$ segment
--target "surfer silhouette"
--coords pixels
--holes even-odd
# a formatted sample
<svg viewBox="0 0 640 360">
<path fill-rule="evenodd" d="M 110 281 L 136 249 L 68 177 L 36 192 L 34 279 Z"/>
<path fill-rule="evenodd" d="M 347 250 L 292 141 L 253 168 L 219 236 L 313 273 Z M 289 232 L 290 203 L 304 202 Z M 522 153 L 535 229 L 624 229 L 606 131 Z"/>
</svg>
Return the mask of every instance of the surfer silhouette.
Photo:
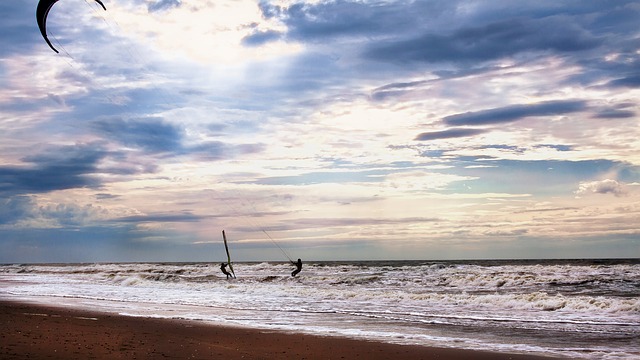
<svg viewBox="0 0 640 360">
<path fill-rule="evenodd" d="M 231 276 L 232 278 L 232 274 L 227 271 L 226 268 L 227 264 L 225 263 L 221 263 L 220 269 L 227 277 L 228 280 Z"/>
<path fill-rule="evenodd" d="M 292 277 L 295 277 L 302 269 L 302 262 L 300 258 L 296 261 L 298 262 L 296 263 L 291 262 L 296 266 L 296 268 L 291 274 Z"/>
</svg>

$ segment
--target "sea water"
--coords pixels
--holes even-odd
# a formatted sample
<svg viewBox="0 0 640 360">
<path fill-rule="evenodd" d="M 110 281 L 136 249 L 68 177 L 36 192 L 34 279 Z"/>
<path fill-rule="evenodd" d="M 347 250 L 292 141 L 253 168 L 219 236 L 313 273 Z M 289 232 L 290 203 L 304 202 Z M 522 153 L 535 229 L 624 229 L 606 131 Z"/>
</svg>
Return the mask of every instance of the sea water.
<svg viewBox="0 0 640 360">
<path fill-rule="evenodd" d="M 234 263 L 237 279 L 228 280 L 220 271 L 219 264 L 183 263 L 24 264 L 0 265 L 0 299 L 34 301 L 118 313 L 126 315 L 195 320 L 219 324 L 357 338 L 398 343 L 592 359 L 640 359 L 640 259 L 623 260 L 564 260 L 307 262 L 297 277 L 290 277 L 293 266 L 288 263 Z"/>
</svg>

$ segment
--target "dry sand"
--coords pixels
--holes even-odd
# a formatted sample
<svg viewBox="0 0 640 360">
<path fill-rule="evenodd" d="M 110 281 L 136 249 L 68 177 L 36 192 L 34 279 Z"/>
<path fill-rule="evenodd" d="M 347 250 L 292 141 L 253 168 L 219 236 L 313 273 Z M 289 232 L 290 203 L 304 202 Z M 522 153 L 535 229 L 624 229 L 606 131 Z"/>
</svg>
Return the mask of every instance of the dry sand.
<svg viewBox="0 0 640 360">
<path fill-rule="evenodd" d="M 537 356 L 505 354 L 465 350 L 391 344 L 334 337 L 327 337 L 211 325 L 199 322 L 132 317 L 96 312 L 4 301 L 0 301 L 0 323 L 2 328 L 0 338 L 0 359 L 222 359 L 226 360 L 245 359 L 285 360 L 314 359 L 322 360 L 337 359 L 361 360 L 392 359 L 410 360 L 415 359 L 520 360 L 549 359 Z"/>
</svg>

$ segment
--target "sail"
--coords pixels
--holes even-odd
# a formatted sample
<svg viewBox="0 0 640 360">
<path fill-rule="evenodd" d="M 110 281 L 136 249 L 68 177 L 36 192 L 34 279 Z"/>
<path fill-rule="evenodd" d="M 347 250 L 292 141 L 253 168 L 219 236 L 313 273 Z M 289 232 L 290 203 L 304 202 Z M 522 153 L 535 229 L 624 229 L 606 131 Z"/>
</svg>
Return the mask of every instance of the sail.
<svg viewBox="0 0 640 360">
<path fill-rule="evenodd" d="M 234 272 L 233 268 L 229 251 L 226 237 L 224 229 L 222 232 L 223 236 L 224 243 L 227 256 L 228 260 L 228 265 L 234 278 L 236 278 L 235 272 Z"/>
</svg>

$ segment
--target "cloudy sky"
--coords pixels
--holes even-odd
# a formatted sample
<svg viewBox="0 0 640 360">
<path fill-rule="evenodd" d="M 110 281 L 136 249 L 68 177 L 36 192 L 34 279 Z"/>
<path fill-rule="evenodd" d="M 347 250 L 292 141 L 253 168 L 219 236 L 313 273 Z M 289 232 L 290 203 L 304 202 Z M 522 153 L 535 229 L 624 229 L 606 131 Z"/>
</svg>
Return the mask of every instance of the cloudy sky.
<svg viewBox="0 0 640 360">
<path fill-rule="evenodd" d="M 220 261 L 225 259 L 220 230 L 226 229 L 236 260 L 287 260 L 286 256 L 313 260 L 638 257 L 640 251 L 640 1 L 413 1 L 103 0 L 106 12 L 93 0 L 60 0 L 50 11 L 46 29 L 56 54 L 42 38 L 35 20 L 36 0 L 0 1 L 0 221 L 0 262 L 187 261 Z"/>
</svg>

